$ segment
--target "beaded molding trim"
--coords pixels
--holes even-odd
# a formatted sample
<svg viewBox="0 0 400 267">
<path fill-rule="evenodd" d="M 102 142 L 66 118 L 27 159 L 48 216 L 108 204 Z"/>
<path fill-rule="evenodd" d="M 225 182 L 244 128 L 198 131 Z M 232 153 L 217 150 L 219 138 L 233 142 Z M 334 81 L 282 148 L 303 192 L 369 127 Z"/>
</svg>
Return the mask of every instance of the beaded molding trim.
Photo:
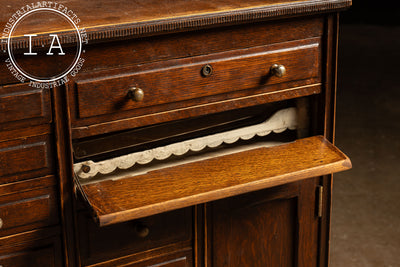
<svg viewBox="0 0 400 267">
<path fill-rule="evenodd" d="M 272 132 L 279 133 L 289 129 L 293 130 L 297 128 L 297 119 L 296 108 L 292 107 L 283 110 L 279 110 L 268 119 L 262 123 L 237 129 L 179 142 L 164 146 L 125 155 L 97 162 L 87 161 L 74 164 L 74 171 L 78 178 L 85 179 L 91 178 L 95 176 L 99 173 L 104 174 L 109 174 L 118 169 L 124 170 L 132 167 L 136 164 L 145 164 L 149 163 L 155 159 L 160 160 L 168 159 L 172 155 L 181 156 L 191 151 L 198 152 L 208 147 L 213 148 L 217 147 L 224 143 L 228 144 L 232 144 L 236 142 L 240 139 L 244 140 L 248 140 L 256 136 L 266 136 Z"/>
<path fill-rule="evenodd" d="M 159 33 L 166 33 L 174 31 L 184 31 L 206 27 L 212 25 L 220 25 L 256 21 L 276 17 L 281 17 L 308 14 L 331 11 L 337 11 L 351 6 L 352 0 L 311 0 L 307 1 L 299 1 L 280 4 L 263 6 L 254 8 L 243 9 L 231 11 L 224 11 L 194 16 L 184 16 L 171 19 L 164 19 L 152 21 L 129 23 L 109 26 L 91 27 L 86 28 L 89 43 L 94 43 L 103 40 L 126 38 L 134 38 L 152 35 Z M 32 39 L 32 47 L 38 47 L 44 45 L 49 45 L 51 40 L 47 35 L 39 35 Z M 58 32 L 61 43 L 75 43 L 75 33 L 67 32 Z M 27 39 L 16 37 L 12 44 L 14 49 L 23 49 L 28 48 L 29 44 Z M 1 50 L 7 50 L 7 44 L 1 43 Z"/>
</svg>

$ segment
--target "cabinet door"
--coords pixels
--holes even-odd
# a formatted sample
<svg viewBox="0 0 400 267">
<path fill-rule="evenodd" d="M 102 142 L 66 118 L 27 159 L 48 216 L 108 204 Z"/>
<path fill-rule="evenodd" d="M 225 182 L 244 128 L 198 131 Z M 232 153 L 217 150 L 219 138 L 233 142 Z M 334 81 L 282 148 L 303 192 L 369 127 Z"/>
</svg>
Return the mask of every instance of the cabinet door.
<svg viewBox="0 0 400 267">
<path fill-rule="evenodd" d="M 312 178 L 302 181 L 251 193 L 214 202 L 207 206 L 208 228 L 208 249 L 207 253 L 209 266 L 217 267 L 222 266 L 249 266 L 253 267 L 278 266 L 282 267 L 287 266 L 316 266 L 318 241 L 318 218 L 316 210 L 316 196 L 317 178 Z"/>
</svg>

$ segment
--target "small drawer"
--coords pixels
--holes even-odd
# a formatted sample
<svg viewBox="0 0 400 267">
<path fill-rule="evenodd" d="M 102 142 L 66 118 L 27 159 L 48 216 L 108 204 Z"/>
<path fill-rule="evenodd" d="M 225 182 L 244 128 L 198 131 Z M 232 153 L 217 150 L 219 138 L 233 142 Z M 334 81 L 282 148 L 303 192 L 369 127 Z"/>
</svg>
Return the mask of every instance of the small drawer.
<svg viewBox="0 0 400 267">
<path fill-rule="evenodd" d="M 20 267 L 33 266 L 60 267 L 62 266 L 61 247 L 61 242 L 59 236 L 54 236 L 46 237 L 48 232 L 53 232 L 46 230 L 36 231 L 25 234 L 2 238 L 0 242 L 0 266 L 5 267 Z"/>
<path fill-rule="evenodd" d="M 98 134 L 113 130 L 120 130 L 134 126 L 144 126 L 137 121 L 156 115 L 159 122 L 178 119 L 189 110 L 202 107 L 204 111 L 200 115 L 217 111 L 209 105 L 219 105 L 226 110 L 248 105 L 254 105 L 254 101 L 268 102 L 264 95 L 278 92 L 281 96 L 281 100 L 310 94 L 317 91 L 305 91 L 304 87 L 320 83 L 320 55 L 321 51 L 319 38 L 310 39 L 271 45 L 190 58 L 153 63 L 134 67 L 123 75 L 107 77 L 100 77 L 77 81 L 74 92 L 75 96 L 71 96 L 73 112 L 73 137 L 78 138 L 94 134 Z M 236 101 L 250 101 L 246 104 L 231 104 Z M 293 93 L 288 93 L 289 88 L 293 88 Z M 137 120 L 133 125 L 128 120 Z M 279 71 L 272 66 L 280 66 Z"/>
<path fill-rule="evenodd" d="M 41 136 L 26 137 L 0 142 L 0 184 L 5 183 L 14 182 L 19 180 L 23 180 L 35 177 L 47 175 L 53 173 L 53 159 L 50 139 L 50 135 L 39 135 Z"/>
<path fill-rule="evenodd" d="M 35 89 L 26 84 L 19 84 L 15 85 L 12 85 L 0 87 L 0 130 L 5 130 L 14 129 L 18 127 L 32 126 L 51 122 L 51 110 L 50 93 L 49 89 Z"/>
<path fill-rule="evenodd" d="M 189 241 L 192 239 L 192 223 L 193 221 L 192 208 L 185 208 L 140 219 L 104 227 L 98 227 L 94 222 L 91 216 L 83 212 L 79 213 L 78 217 L 81 260 L 84 265 L 92 264 L 135 253 L 143 252 L 152 249 L 158 248 L 180 242 Z"/>
<path fill-rule="evenodd" d="M 193 252 L 192 248 L 186 247 L 177 251 L 173 251 L 168 253 L 163 253 L 158 251 L 154 254 L 157 256 L 151 255 L 152 256 L 134 254 L 129 256 L 115 259 L 96 264 L 90 266 L 103 267 L 125 266 L 144 267 L 154 266 L 161 267 L 188 267 L 193 266 Z"/>
<path fill-rule="evenodd" d="M 0 236 L 4 236 L 41 227 L 49 226 L 58 223 L 57 200 L 54 186 L 27 191 L 14 191 L 14 193 L 8 194 L 5 193 L 6 191 L 13 190 L 14 184 L 9 184 L 2 187 L 7 187 L 10 189 L 1 188 L 4 195 L 0 195 Z M 29 188 L 30 184 L 33 187 L 37 184 L 27 181 L 17 185 L 20 187 Z M 54 178 L 55 177 L 49 177 L 49 179 Z"/>
</svg>

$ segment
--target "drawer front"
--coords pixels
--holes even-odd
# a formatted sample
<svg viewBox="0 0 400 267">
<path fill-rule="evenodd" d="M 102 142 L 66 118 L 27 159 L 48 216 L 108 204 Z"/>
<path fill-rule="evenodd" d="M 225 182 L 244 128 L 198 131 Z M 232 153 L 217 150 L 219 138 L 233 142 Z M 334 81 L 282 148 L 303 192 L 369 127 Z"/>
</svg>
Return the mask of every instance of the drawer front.
<svg viewBox="0 0 400 267">
<path fill-rule="evenodd" d="M 53 170 L 53 165 L 52 154 L 49 135 L 40 135 L 42 136 L 37 136 L 0 142 L 0 183 L 5 183 L 50 174 Z"/>
<path fill-rule="evenodd" d="M 152 250 L 149 255 L 143 254 L 134 254 L 129 256 L 118 258 L 88 266 L 105 267 L 123 266 L 146 267 L 152 266 L 163 267 L 186 267 L 193 266 L 193 251 L 191 247 L 187 247 L 182 249 L 176 250 L 172 250 L 172 252 L 158 251 Z"/>
<path fill-rule="evenodd" d="M 229 58 L 213 59 L 209 57 L 197 59 L 195 63 L 189 61 L 175 67 L 176 61 L 163 68 L 157 69 L 150 68 L 146 71 L 120 77 L 77 83 L 79 117 L 83 118 L 151 106 L 197 98 L 233 91 L 237 91 L 260 87 L 273 84 L 316 77 L 318 76 L 318 59 L 319 43 L 282 48 L 274 51 L 255 49 L 253 53 L 236 55 Z M 141 88 L 144 93 L 143 101 L 139 102 L 129 99 L 128 92 L 131 87 Z M 271 76 L 270 67 L 276 63 L 284 65 L 287 72 L 283 77 Z M 207 77 L 201 72 L 208 65 L 212 67 L 212 73 Z"/>
<path fill-rule="evenodd" d="M 9 129 L 17 127 L 28 126 L 51 122 L 50 92 L 48 89 L 36 89 L 26 85 L 19 84 L 17 85 L 13 85 L 0 87 L 0 130 Z"/>
<path fill-rule="evenodd" d="M 29 191 L 21 192 L 0 196 L 0 237 L 18 232 L 25 231 L 58 223 L 57 200 L 54 187 L 48 187 Z"/>
<path fill-rule="evenodd" d="M 82 262 L 86 265 L 95 263 L 134 253 L 142 252 L 175 243 L 191 240 L 192 236 L 192 208 L 186 208 L 141 219 L 104 227 L 99 227 L 95 225 L 92 218 L 84 213 L 79 214 L 78 222 L 79 226 L 80 249 Z"/>
<path fill-rule="evenodd" d="M 27 240 L 21 243 L 19 241 L 19 237 L 11 237 L 6 239 L 3 246 L 0 245 L 0 266 L 5 267 L 15 267 L 38 266 L 43 266 L 50 267 L 55 266 L 59 267 L 63 265 L 62 264 L 60 241 L 58 237 L 53 237 L 42 239 Z"/>
<path fill-rule="evenodd" d="M 169 120 L 175 119 L 165 113 L 180 110 L 186 110 L 196 106 L 229 100 L 242 99 L 247 97 L 319 83 L 320 79 L 320 38 L 310 39 L 228 52 L 177 60 L 173 60 L 139 66 L 129 69 L 132 71 L 115 77 L 106 77 L 76 81 L 75 97 L 71 97 L 75 116 L 72 123 L 76 127 L 93 124 L 102 124 L 123 119 L 133 119 L 156 114 L 159 118 L 164 116 Z M 275 64 L 282 65 L 286 68 L 286 74 L 281 77 L 274 76 L 270 67 Z M 134 88 L 142 90 L 144 95 L 142 100 L 138 101 L 132 98 L 131 92 Z M 207 76 L 203 71 L 207 65 L 211 66 L 213 72 Z M 107 127 L 103 127 L 101 133 L 108 131 Z M 91 131 L 86 127 L 82 127 L 82 131 Z"/>
</svg>

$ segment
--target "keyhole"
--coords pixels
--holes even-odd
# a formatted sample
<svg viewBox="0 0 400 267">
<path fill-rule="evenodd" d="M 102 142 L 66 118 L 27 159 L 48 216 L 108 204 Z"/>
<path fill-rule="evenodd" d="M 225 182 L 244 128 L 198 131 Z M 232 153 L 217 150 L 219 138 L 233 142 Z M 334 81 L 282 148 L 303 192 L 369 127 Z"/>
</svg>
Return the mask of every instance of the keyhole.
<svg viewBox="0 0 400 267">
<path fill-rule="evenodd" d="M 203 66 L 202 71 L 201 70 L 202 75 L 206 77 L 211 75 L 213 71 L 213 69 L 211 65 L 210 64 L 206 64 L 208 65 Z"/>
</svg>

